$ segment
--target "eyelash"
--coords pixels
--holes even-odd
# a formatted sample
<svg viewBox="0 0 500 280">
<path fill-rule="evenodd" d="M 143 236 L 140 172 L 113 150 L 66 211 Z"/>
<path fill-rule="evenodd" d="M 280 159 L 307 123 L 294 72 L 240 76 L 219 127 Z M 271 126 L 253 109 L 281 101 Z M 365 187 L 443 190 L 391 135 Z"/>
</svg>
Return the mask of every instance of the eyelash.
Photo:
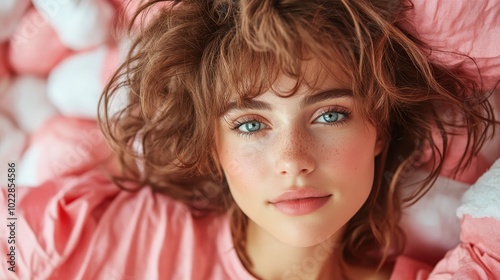
<svg viewBox="0 0 500 280">
<path fill-rule="evenodd" d="M 255 134 L 260 131 L 254 132 L 245 132 L 238 129 L 243 125 L 247 123 L 255 122 L 259 122 L 262 123 L 262 122 L 259 118 L 255 117 L 244 117 L 244 118 L 234 121 L 233 127 L 232 125 L 231 130 L 235 131 L 235 133 L 239 136 L 247 136 L 247 137 L 255 135 Z"/>
<path fill-rule="evenodd" d="M 327 122 L 321 124 L 332 126 L 339 126 L 343 124 L 349 120 L 351 112 L 343 107 L 333 106 L 335 107 L 330 107 L 325 109 L 320 113 L 316 119 L 328 113 L 336 113 L 340 114 L 344 116 L 341 120 L 329 123 Z M 254 132 L 245 132 L 238 129 L 242 126 L 247 123 L 256 122 L 263 123 L 259 118 L 255 117 L 245 117 L 236 121 L 235 121 L 230 129 L 234 131 L 238 136 L 242 136 L 246 137 L 255 136 L 261 130 Z"/>
</svg>

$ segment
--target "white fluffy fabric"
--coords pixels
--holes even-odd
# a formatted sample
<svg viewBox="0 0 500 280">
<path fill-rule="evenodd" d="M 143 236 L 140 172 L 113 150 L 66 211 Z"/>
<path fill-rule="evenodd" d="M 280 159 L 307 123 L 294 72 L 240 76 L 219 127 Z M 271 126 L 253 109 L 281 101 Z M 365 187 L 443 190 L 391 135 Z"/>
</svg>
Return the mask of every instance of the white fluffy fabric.
<svg viewBox="0 0 500 280">
<path fill-rule="evenodd" d="M 62 42 L 69 48 L 75 50 L 83 50 L 95 47 L 105 43 L 109 38 L 114 10 L 111 4 L 106 1 L 98 0 L 87 0 L 83 1 L 79 0 L 32 0 L 34 7 L 42 14 L 46 17 L 59 36 Z"/>
<path fill-rule="evenodd" d="M 87 52 L 78 53 L 65 59 L 50 72 L 48 79 L 47 91 L 49 99 L 62 114 L 68 116 L 96 119 L 99 99 L 102 91 L 104 87 L 100 79 L 100 74 L 103 67 L 108 50 L 108 46 L 102 46 Z"/>
<path fill-rule="evenodd" d="M 482 175 L 472 187 L 464 194 L 461 206 L 457 210 L 457 214 L 459 218 L 463 217 L 466 213 L 475 218 L 484 218 L 488 217 L 500 219 L 500 159 L 497 159 L 496 161 L 486 173 Z"/>
<path fill-rule="evenodd" d="M 41 147 L 37 146 L 30 145 L 24 153 L 22 158 L 19 163 L 18 173 L 17 180 L 17 184 L 24 187 L 34 187 L 38 186 L 42 183 L 39 179 L 37 175 L 37 163 L 40 157 Z"/>
<path fill-rule="evenodd" d="M 12 82 L 4 94 L 0 94 L 0 99 L 2 103 L 0 107 L 1 108 L 15 119 L 22 130 L 26 132 L 31 133 L 39 128 L 49 119 L 59 114 L 56 109 L 49 100 L 47 94 L 47 83 L 45 79 L 34 76 L 25 76 L 19 75 L 11 81 Z"/>
</svg>

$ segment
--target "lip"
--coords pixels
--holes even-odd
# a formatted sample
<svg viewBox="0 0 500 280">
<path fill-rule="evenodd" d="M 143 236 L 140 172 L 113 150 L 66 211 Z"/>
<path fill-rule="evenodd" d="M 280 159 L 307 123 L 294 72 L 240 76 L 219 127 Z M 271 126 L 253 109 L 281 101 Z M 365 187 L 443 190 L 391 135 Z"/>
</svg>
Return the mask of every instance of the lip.
<svg viewBox="0 0 500 280">
<path fill-rule="evenodd" d="M 270 204 L 283 214 L 292 216 L 305 215 L 313 212 L 317 210 L 326 204 L 330 199 L 332 195 L 323 191 L 318 190 L 313 188 L 301 188 L 297 189 L 289 190 L 270 201 Z"/>
</svg>

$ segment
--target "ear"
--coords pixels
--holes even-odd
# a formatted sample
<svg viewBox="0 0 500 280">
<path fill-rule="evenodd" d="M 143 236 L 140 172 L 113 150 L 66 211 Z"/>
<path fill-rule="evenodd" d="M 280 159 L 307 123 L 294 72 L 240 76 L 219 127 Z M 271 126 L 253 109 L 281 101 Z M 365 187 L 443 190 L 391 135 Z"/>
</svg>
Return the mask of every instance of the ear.
<svg viewBox="0 0 500 280">
<path fill-rule="evenodd" d="M 380 133 L 377 137 L 377 140 L 376 140 L 374 153 L 375 157 L 379 155 L 383 150 L 386 145 L 387 142 L 385 137 L 380 136 Z"/>
</svg>

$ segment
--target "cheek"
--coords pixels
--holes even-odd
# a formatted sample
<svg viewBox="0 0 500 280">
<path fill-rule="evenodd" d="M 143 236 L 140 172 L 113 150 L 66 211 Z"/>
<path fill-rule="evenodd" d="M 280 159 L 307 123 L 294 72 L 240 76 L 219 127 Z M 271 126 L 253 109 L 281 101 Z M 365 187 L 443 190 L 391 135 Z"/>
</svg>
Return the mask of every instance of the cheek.
<svg viewBox="0 0 500 280">
<path fill-rule="evenodd" d="M 336 138 L 335 143 L 324 143 L 319 153 L 320 158 L 319 162 L 323 169 L 334 178 L 333 179 L 339 183 L 339 186 L 355 186 L 360 187 L 364 186 L 371 187 L 373 182 L 374 166 L 374 159 L 375 137 L 369 133 L 355 133 Z"/>
<path fill-rule="evenodd" d="M 264 152 L 259 145 L 231 143 L 231 141 L 226 141 L 224 147 L 219 152 L 219 158 L 227 180 L 234 197 L 237 199 L 239 195 L 252 195 L 259 184 L 255 185 L 256 178 L 264 178 L 265 174 L 269 172 L 269 168 L 265 168 L 266 157 L 263 156 Z M 251 193 L 250 190 L 254 190 Z"/>
<path fill-rule="evenodd" d="M 261 155 L 262 151 L 258 151 L 255 145 L 246 145 L 240 146 L 237 145 L 233 146 L 227 146 L 220 156 L 220 159 L 231 194 L 238 207 L 249 217 L 253 220 L 260 220 L 260 217 L 265 217 L 265 202 L 268 197 L 266 195 L 266 186 L 264 182 L 269 174 L 269 168 L 266 168 L 265 157 Z"/>
</svg>

